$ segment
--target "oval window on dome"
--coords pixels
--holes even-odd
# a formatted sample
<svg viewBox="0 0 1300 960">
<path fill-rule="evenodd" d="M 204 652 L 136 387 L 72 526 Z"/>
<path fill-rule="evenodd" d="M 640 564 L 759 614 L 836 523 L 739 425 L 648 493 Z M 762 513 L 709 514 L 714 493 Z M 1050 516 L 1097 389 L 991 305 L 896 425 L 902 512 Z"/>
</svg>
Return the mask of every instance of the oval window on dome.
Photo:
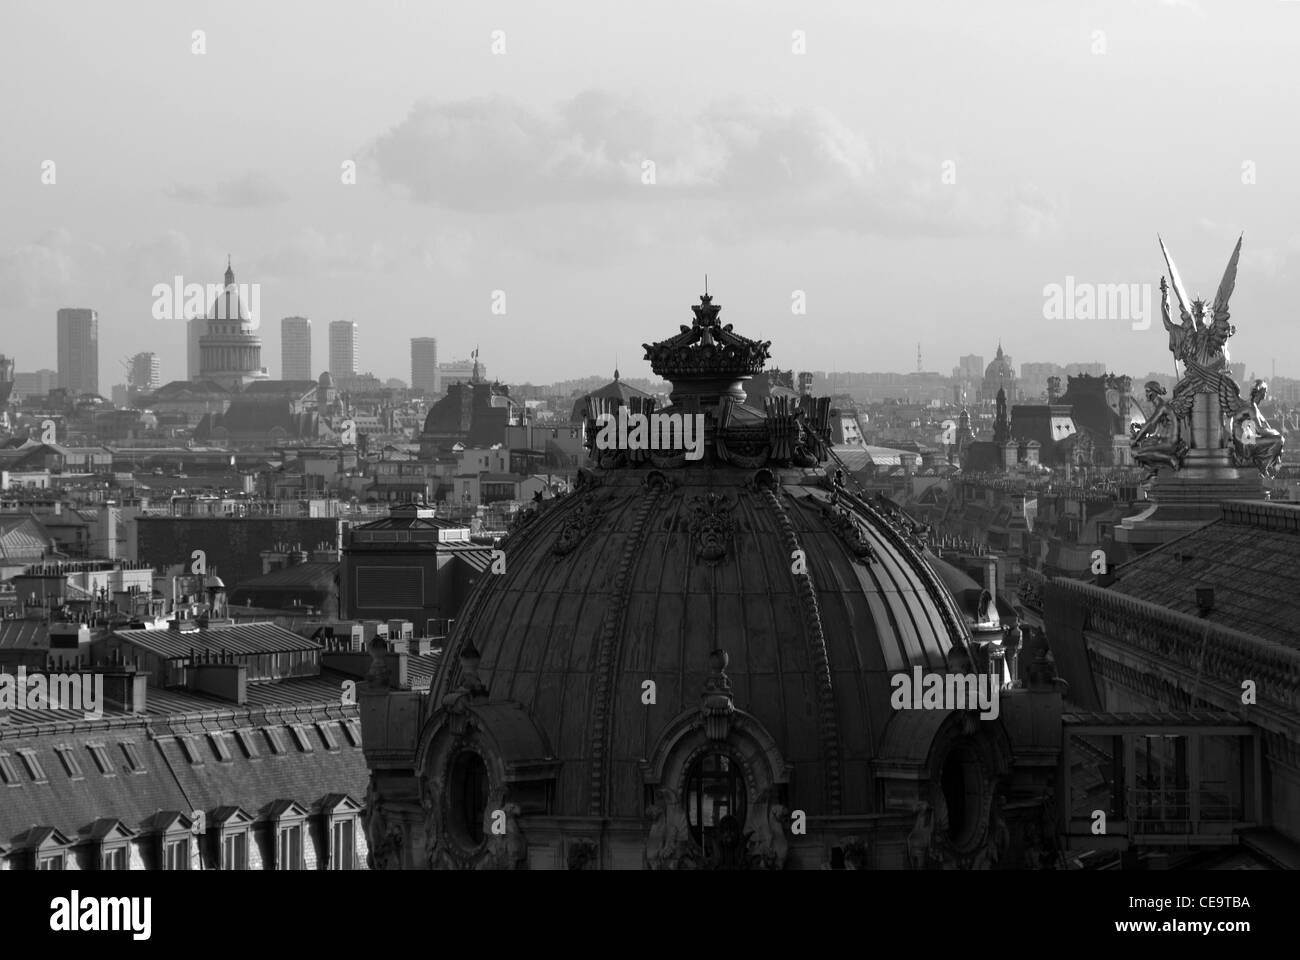
<svg viewBox="0 0 1300 960">
<path fill-rule="evenodd" d="M 452 765 L 449 787 L 450 816 L 448 825 L 462 843 L 475 848 L 485 841 L 484 821 L 489 791 L 487 768 L 482 757 L 475 751 L 465 750 L 456 757 Z"/>
<path fill-rule="evenodd" d="M 956 849 L 965 849 L 976 837 L 980 829 L 985 786 L 982 765 L 975 747 L 968 742 L 958 742 L 947 752 L 941 772 L 941 788 L 948 820 L 948 838 Z"/>
<path fill-rule="evenodd" d="M 742 827 L 745 822 L 747 797 L 743 772 L 738 762 L 725 753 L 713 752 L 698 757 L 691 766 L 686 782 L 685 801 L 688 821 L 694 841 L 706 850 L 712 849 L 715 839 L 720 839 L 719 830 Z"/>
</svg>

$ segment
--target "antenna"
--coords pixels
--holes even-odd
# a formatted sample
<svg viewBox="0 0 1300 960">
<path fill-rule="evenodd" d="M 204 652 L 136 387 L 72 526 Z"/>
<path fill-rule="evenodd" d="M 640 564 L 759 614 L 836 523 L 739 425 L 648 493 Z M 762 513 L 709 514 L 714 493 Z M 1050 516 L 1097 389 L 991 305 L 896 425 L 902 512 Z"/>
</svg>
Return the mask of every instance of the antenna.
<svg viewBox="0 0 1300 960">
<path fill-rule="evenodd" d="M 704 284 L 705 290 L 704 290 L 706 297 L 708 294 L 708 277 L 706 272 L 704 279 Z"/>
</svg>

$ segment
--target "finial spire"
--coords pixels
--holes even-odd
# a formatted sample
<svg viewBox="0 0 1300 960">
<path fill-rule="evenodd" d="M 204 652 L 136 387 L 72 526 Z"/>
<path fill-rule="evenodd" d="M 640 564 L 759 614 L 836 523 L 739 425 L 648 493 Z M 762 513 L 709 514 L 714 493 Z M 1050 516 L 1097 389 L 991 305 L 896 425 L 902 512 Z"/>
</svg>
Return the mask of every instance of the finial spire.
<svg viewBox="0 0 1300 960">
<path fill-rule="evenodd" d="M 707 296 L 708 293 L 708 277 L 706 272 L 704 279 L 704 291 Z"/>
</svg>

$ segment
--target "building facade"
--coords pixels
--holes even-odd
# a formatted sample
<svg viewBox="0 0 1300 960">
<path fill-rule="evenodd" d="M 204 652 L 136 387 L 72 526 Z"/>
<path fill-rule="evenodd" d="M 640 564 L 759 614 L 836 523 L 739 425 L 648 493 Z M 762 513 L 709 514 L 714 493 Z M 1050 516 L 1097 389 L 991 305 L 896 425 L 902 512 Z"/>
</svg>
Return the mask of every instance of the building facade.
<svg viewBox="0 0 1300 960">
<path fill-rule="evenodd" d="M 57 312 L 58 386 L 67 390 L 73 395 L 82 394 L 99 394 L 99 361 L 98 338 L 99 327 L 97 311 L 85 308 L 63 308 Z"/>
<path fill-rule="evenodd" d="M 281 319 L 281 380 L 301 381 L 312 380 L 316 377 L 312 370 L 311 320 L 304 317 L 294 316 Z"/>
<path fill-rule="evenodd" d="M 432 337 L 411 338 L 411 389 L 423 393 L 429 397 L 439 394 L 439 373 L 437 357 L 437 339 Z"/>
<path fill-rule="evenodd" d="M 332 321 L 329 326 L 329 371 L 336 381 L 345 378 L 355 377 L 359 373 L 358 358 L 358 325 L 352 321 Z"/>
</svg>

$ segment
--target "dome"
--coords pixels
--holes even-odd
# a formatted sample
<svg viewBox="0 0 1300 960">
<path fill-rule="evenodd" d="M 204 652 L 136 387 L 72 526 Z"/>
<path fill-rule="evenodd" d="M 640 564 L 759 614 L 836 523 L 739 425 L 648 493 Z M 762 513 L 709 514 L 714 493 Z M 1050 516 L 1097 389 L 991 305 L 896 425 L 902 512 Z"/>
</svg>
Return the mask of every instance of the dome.
<svg viewBox="0 0 1300 960">
<path fill-rule="evenodd" d="M 630 865 L 680 869 L 684 858 L 725 864 L 745 842 L 749 864 L 784 862 L 784 843 L 770 825 L 794 808 L 813 816 L 866 818 L 915 806 L 940 739 L 959 735 L 948 719 L 891 707 L 891 677 L 918 667 L 929 673 L 969 659 L 967 621 L 909 524 L 845 487 L 829 447 L 829 400 L 772 398 L 761 408 L 745 404 L 744 382 L 761 368 L 769 347 L 724 327 L 706 294 L 691 328 L 645 349 L 655 372 L 673 382 L 672 407 L 650 413 L 703 417 L 706 443 L 697 461 L 677 450 L 598 449 L 574 493 L 524 512 L 503 544 L 505 571 L 483 577 L 460 613 L 426 697 L 414 768 L 430 810 L 426 848 L 430 867 L 509 865 L 509 850 L 492 844 L 478 818 L 483 811 L 545 809 L 548 816 L 626 825 L 630 837 L 605 855 Z M 707 793 L 734 829 L 706 831 L 694 802 Z M 695 846 L 663 837 L 694 830 Z M 465 810 L 466 795 L 484 798 Z"/>
<path fill-rule="evenodd" d="M 330 371 L 325 371 L 318 377 L 318 387 L 326 389 L 332 389 L 334 386 L 334 381 Z"/>
<path fill-rule="evenodd" d="M 1015 374 L 1010 357 L 1004 355 L 1000 342 L 995 357 L 987 366 L 985 376 L 987 381 L 1005 381 L 1015 379 Z"/>
</svg>

